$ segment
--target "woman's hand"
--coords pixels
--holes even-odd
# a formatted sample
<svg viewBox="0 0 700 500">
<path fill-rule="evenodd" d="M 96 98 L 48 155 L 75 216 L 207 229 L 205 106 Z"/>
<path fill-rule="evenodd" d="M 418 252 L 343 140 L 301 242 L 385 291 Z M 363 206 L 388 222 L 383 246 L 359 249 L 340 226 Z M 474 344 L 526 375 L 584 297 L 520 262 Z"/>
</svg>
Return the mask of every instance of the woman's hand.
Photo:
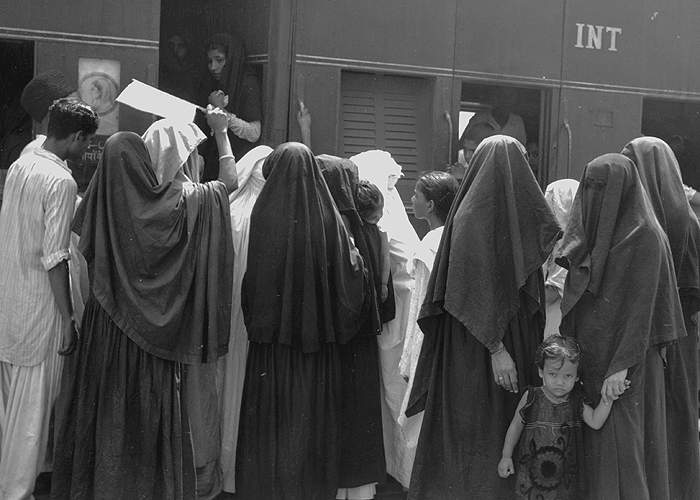
<svg viewBox="0 0 700 500">
<path fill-rule="evenodd" d="M 210 104 L 214 107 L 223 109 L 228 105 L 229 99 L 227 95 L 221 90 L 216 90 L 211 92 L 208 99 Z"/>
<path fill-rule="evenodd" d="M 601 390 L 601 395 L 604 402 L 610 402 L 615 400 L 629 387 L 629 383 L 626 379 L 628 370 L 624 369 L 610 376 L 604 380 Z"/>
<path fill-rule="evenodd" d="M 498 468 L 498 475 L 502 478 L 506 478 L 515 473 L 514 465 L 512 458 L 508 458 L 504 457 L 499 461 Z"/>
<path fill-rule="evenodd" d="M 214 133 L 226 133 L 228 126 L 228 117 L 226 113 L 222 109 L 218 108 L 213 108 L 210 104 L 207 108 L 207 114 L 206 118 L 209 126 Z"/>
<path fill-rule="evenodd" d="M 501 349 L 491 355 L 491 361 L 494 379 L 496 383 L 504 389 L 514 393 L 518 393 L 518 380 L 516 367 L 506 348 L 502 347 Z"/>
</svg>

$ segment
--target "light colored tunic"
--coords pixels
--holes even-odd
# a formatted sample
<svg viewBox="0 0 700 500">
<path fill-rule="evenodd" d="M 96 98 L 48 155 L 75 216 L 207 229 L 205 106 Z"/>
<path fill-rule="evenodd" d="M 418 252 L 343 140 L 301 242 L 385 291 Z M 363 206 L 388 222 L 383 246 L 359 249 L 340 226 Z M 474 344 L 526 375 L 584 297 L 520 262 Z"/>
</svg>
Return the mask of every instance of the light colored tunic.
<svg viewBox="0 0 700 500">
<path fill-rule="evenodd" d="M 0 280 L 0 498 L 11 500 L 31 497 L 36 478 L 42 467 L 48 438 L 48 426 L 52 408 L 59 386 L 62 362 L 57 353 L 60 346 L 63 321 L 50 285 L 47 271 L 69 257 L 70 228 L 78 189 L 65 162 L 42 148 L 37 148 L 22 156 L 9 168 L 0 215 L 0 260 L 2 266 Z"/>
</svg>

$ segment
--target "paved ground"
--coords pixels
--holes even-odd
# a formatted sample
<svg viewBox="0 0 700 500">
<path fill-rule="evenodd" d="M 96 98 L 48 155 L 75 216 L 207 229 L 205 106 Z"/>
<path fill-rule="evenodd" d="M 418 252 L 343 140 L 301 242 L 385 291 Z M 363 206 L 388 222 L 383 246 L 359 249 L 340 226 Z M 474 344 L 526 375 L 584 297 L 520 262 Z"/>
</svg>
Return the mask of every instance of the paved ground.
<svg viewBox="0 0 700 500">
<path fill-rule="evenodd" d="M 406 500 L 406 494 L 399 483 L 389 476 L 386 483 L 378 485 L 375 500 Z M 39 476 L 36 484 L 35 497 L 36 500 L 49 500 L 50 484 L 50 474 L 45 473 Z M 237 500 L 236 495 L 222 493 L 216 500 Z"/>
</svg>

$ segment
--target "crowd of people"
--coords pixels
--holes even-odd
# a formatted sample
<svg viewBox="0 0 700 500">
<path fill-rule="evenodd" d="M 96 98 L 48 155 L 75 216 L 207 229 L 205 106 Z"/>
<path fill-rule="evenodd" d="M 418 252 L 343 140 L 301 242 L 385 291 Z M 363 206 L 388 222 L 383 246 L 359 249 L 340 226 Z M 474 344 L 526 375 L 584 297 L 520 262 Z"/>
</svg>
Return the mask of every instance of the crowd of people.
<svg viewBox="0 0 700 500">
<path fill-rule="evenodd" d="M 250 106 L 243 119 L 225 108 L 254 86 L 240 67 L 242 47 L 219 35 L 207 45 L 211 80 L 201 83 L 210 105 L 200 125 L 159 119 L 142 135 L 120 131 L 109 138 L 87 192 L 79 194 L 66 161 L 81 157 L 98 125 L 97 114 L 43 74 L 29 84 L 23 97 L 43 133 L 27 146 L 7 173 L 0 220 L 0 498 L 30 499 L 38 473 L 51 470 L 51 499 L 213 499 L 225 490 L 243 499 L 369 500 L 389 473 L 407 490 L 409 499 L 700 499 L 700 444 L 698 440 L 698 311 L 700 307 L 700 225 L 689 205 L 673 150 L 659 138 L 640 137 L 617 152 L 590 160 L 579 181 L 560 179 L 541 191 L 522 143 L 507 135 L 490 135 L 476 145 L 461 183 L 444 171 L 427 172 L 417 180 L 412 201 L 416 218 L 427 222 L 429 232 L 419 240 L 396 188 L 402 169 L 387 151 L 372 150 L 347 158 L 315 154 L 302 142 L 254 147 L 260 136 L 260 113 Z"/>
</svg>

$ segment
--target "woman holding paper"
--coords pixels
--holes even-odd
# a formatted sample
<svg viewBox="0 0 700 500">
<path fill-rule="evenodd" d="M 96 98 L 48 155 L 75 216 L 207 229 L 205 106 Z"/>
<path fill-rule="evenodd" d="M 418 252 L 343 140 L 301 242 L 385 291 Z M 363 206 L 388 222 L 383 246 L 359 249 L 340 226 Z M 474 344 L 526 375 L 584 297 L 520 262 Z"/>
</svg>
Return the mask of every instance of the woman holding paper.
<svg viewBox="0 0 700 500">
<path fill-rule="evenodd" d="M 226 116 L 219 110 L 210 110 L 207 116 L 221 150 L 219 181 L 201 184 L 189 181 L 181 168 L 161 169 L 159 178 L 149 151 L 139 135 L 121 131 L 108 139 L 100 163 L 74 220 L 74 231 L 80 235 L 79 249 L 88 263 L 90 274 L 90 292 L 82 322 L 82 337 L 79 348 L 65 368 L 59 398 L 56 405 L 55 448 L 51 498 L 56 499 L 87 498 L 192 499 L 195 495 L 195 464 L 182 392 L 182 365 L 200 365 L 226 353 L 229 336 L 233 262 L 228 195 L 237 185 L 236 170 L 226 135 Z"/>
</svg>

